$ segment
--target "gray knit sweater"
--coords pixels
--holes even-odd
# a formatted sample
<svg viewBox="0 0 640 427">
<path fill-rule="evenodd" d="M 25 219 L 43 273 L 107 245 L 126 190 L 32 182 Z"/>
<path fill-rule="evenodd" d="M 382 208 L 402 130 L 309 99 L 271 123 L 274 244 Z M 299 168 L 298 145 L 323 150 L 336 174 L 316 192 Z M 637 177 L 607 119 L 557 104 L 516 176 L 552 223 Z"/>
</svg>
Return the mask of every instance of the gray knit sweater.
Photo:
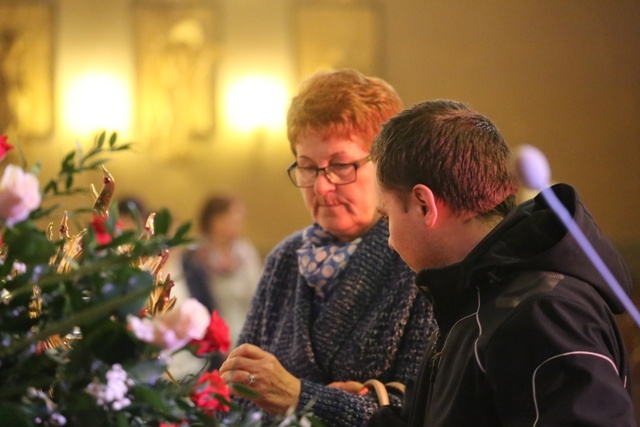
<svg viewBox="0 0 640 427">
<path fill-rule="evenodd" d="M 305 407 L 311 400 L 315 400 L 311 411 L 328 426 L 362 426 L 378 406 L 374 395 L 358 396 L 325 386 L 334 381 L 365 381 L 371 378 L 377 378 L 384 382 L 399 381 L 403 383 L 415 376 L 429 338 L 435 329 L 431 304 L 414 286 L 414 274 L 388 245 L 388 226 L 381 220 L 363 239 L 339 278 L 340 282 L 318 316 L 314 319 L 313 310 L 314 291 L 298 272 L 298 259 L 295 251 L 302 243 L 300 232 L 291 235 L 278 245 L 269 255 L 239 342 L 254 344 L 275 355 L 285 369 L 302 380 L 299 408 Z"/>
</svg>

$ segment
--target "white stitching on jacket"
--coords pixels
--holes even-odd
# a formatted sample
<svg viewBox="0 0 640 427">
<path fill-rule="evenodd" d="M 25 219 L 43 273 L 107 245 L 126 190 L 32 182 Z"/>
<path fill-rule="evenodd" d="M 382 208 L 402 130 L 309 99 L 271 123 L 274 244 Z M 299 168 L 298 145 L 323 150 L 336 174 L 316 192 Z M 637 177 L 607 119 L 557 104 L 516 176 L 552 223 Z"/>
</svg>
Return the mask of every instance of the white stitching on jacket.
<svg viewBox="0 0 640 427">
<path fill-rule="evenodd" d="M 539 419 L 539 415 L 538 404 L 536 394 L 535 378 L 538 371 L 544 364 L 552 360 L 562 357 L 570 356 L 575 355 L 585 355 L 597 357 L 608 361 L 613 367 L 617 375 L 619 375 L 619 372 L 615 364 L 612 359 L 604 355 L 597 353 L 585 351 L 573 351 L 553 356 L 547 359 L 537 366 L 533 373 L 532 378 L 532 386 L 534 405 L 536 413 L 536 417 L 532 427 L 536 426 Z"/>
<path fill-rule="evenodd" d="M 474 313 L 478 327 L 478 336 L 474 343 L 474 352 L 477 364 L 483 373 L 486 373 L 485 369 L 480 360 L 478 350 L 478 346 L 479 340 L 482 334 L 482 326 L 479 318 L 480 302 L 481 298 L 480 297 L 480 291 L 478 287 L 476 287 L 477 293 L 477 308 L 475 313 Z"/>
</svg>

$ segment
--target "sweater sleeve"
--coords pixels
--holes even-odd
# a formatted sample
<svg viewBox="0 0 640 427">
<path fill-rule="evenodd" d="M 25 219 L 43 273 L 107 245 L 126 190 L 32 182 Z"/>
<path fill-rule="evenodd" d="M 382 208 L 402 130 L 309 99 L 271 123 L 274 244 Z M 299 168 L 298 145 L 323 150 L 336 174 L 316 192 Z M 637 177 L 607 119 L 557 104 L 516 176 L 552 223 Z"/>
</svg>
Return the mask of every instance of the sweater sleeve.
<svg viewBox="0 0 640 427">
<path fill-rule="evenodd" d="M 302 379 L 301 382 L 301 391 L 298 410 L 304 412 L 304 408 L 311 408 L 311 412 L 315 414 L 322 414 L 321 419 L 327 426 L 338 427 L 350 427 L 363 425 L 378 407 L 377 398 L 371 393 L 365 396 L 361 396 L 357 395 Z"/>
<path fill-rule="evenodd" d="M 252 297 L 250 306 L 242 329 L 238 339 L 238 345 L 245 343 L 250 343 L 260 346 L 264 338 L 265 320 L 269 311 L 273 304 L 272 299 L 275 294 L 279 294 L 277 289 L 276 278 L 280 276 L 277 270 L 286 269 L 287 261 L 287 247 L 292 239 L 283 242 L 275 248 L 272 251 L 266 258 L 263 269 Z"/>
</svg>

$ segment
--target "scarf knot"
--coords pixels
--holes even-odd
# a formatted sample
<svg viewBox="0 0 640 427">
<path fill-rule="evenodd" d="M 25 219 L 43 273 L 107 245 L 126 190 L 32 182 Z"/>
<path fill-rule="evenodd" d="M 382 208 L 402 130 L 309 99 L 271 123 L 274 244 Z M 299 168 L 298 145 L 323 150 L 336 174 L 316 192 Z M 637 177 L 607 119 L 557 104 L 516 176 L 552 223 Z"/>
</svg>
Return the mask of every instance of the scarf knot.
<svg viewBox="0 0 640 427">
<path fill-rule="evenodd" d="M 301 247 L 297 249 L 299 273 L 305 278 L 309 286 L 313 287 L 317 296 L 322 300 L 326 300 L 335 287 L 339 275 L 346 267 L 351 256 L 355 251 L 362 239 L 358 238 L 350 242 L 341 242 L 322 228 L 316 223 L 304 229 L 302 237 L 303 243 Z"/>
</svg>

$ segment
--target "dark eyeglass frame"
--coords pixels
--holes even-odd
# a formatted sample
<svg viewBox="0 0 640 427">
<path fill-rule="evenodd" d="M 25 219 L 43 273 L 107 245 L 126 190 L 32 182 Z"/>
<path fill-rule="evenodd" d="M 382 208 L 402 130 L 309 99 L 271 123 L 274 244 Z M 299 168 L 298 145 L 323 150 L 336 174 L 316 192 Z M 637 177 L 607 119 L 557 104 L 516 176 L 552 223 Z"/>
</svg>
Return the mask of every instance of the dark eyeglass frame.
<svg viewBox="0 0 640 427">
<path fill-rule="evenodd" d="M 299 167 L 297 161 L 294 161 L 287 169 L 287 173 L 293 185 L 299 188 L 310 188 L 314 186 L 320 172 L 323 172 L 327 180 L 334 185 L 345 185 L 353 183 L 357 180 L 357 170 L 363 165 L 370 161 L 371 159 L 370 155 L 367 156 L 354 162 L 330 164 L 327 166 L 322 168 L 312 167 Z M 354 167 L 354 180 L 347 182 L 336 183 L 331 180 L 328 170 L 335 166 L 339 167 L 350 166 Z M 310 185 L 305 185 L 303 186 L 298 184 L 295 177 L 295 172 L 296 168 L 304 169 L 309 171 L 314 170 L 315 172 L 315 177 L 313 181 Z"/>
</svg>

